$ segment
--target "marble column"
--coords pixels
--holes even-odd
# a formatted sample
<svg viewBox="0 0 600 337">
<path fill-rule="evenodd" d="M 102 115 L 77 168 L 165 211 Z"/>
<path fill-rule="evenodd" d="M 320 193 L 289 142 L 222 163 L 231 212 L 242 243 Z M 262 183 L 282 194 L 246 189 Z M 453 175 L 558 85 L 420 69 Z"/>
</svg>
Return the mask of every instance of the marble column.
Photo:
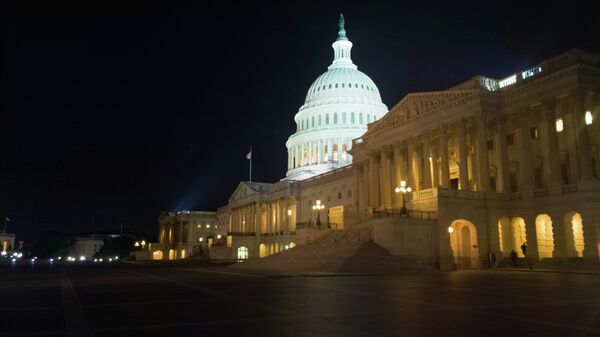
<svg viewBox="0 0 600 337">
<path fill-rule="evenodd" d="M 392 208 L 392 197 L 393 189 L 391 181 L 391 153 L 389 147 L 384 147 L 381 151 L 381 176 L 380 183 L 381 205 L 385 208 Z"/>
<path fill-rule="evenodd" d="M 369 183 L 370 191 L 370 199 L 372 207 L 377 208 L 380 206 L 380 199 L 379 178 L 380 174 L 379 173 L 379 165 L 376 151 L 369 154 L 369 165 L 370 185 Z"/>
<path fill-rule="evenodd" d="M 415 167 L 414 163 L 415 159 L 415 151 L 414 140 L 410 139 L 407 143 L 407 172 L 406 177 L 408 187 L 409 185 L 414 191 L 416 187 L 415 171 Z"/>
<path fill-rule="evenodd" d="M 506 120 L 503 116 L 497 119 L 497 133 L 495 137 L 495 141 L 496 147 L 495 152 L 496 156 L 496 160 L 498 168 L 497 177 L 497 192 L 510 193 L 510 171 L 509 164 L 507 140 L 506 131 Z"/>
<path fill-rule="evenodd" d="M 557 106 L 555 98 L 545 100 L 543 106 L 544 117 L 541 123 L 541 133 L 543 136 L 541 140 L 542 144 L 543 150 L 547 157 L 549 173 L 549 187 L 557 188 L 560 194 L 560 188 L 563 184 L 562 177 L 562 169 L 560 157 L 560 150 L 558 141 L 558 137 L 556 129 L 556 118 L 555 111 Z"/>
<path fill-rule="evenodd" d="M 578 155 L 580 167 L 580 180 L 591 180 L 595 179 L 593 170 L 591 152 L 588 135 L 588 127 L 585 123 L 585 113 L 586 111 L 585 106 L 586 92 L 582 90 L 579 90 L 574 93 L 575 103 L 575 113 L 574 111 L 577 134 L 577 139 Z"/>
<path fill-rule="evenodd" d="M 459 190 L 469 190 L 468 171 L 467 153 L 466 142 L 466 129 L 463 120 L 459 120 L 457 123 L 458 152 L 459 166 Z"/>
<path fill-rule="evenodd" d="M 484 114 L 480 114 L 477 119 L 477 155 L 478 177 L 479 178 L 478 189 L 480 191 L 489 191 L 491 187 L 490 185 L 489 162 L 487 144 L 487 126 L 486 117 Z"/>
<path fill-rule="evenodd" d="M 369 166 L 370 166 L 368 161 L 364 161 L 362 164 L 363 170 L 363 193 L 364 207 L 371 207 L 370 192 L 370 186 L 369 182 L 370 182 Z"/>
<path fill-rule="evenodd" d="M 433 181 L 432 177 L 432 173 L 431 164 L 432 160 L 430 160 L 431 156 L 430 136 L 428 132 L 422 136 L 423 141 L 422 144 L 422 165 L 421 172 L 423 179 L 422 185 L 424 189 L 428 189 L 433 187 L 432 182 Z"/>
<path fill-rule="evenodd" d="M 440 155 L 441 175 L 441 179 L 440 183 L 441 187 L 446 188 L 450 188 L 450 175 L 449 164 L 448 143 L 448 139 L 446 126 L 442 125 L 440 129 L 440 137 L 439 141 L 440 145 Z"/>
<path fill-rule="evenodd" d="M 535 187 L 533 160 L 529 130 L 528 110 L 525 108 L 519 117 L 518 124 L 519 126 L 516 131 L 517 139 L 516 143 L 519 147 L 519 191 L 522 193 L 532 193 Z"/>
<path fill-rule="evenodd" d="M 352 166 L 353 182 L 352 199 L 354 208 L 359 206 L 359 179 L 361 167 L 361 163 L 356 163 Z"/>
<path fill-rule="evenodd" d="M 407 178 L 403 175 L 404 171 L 404 158 L 399 144 L 395 144 L 393 147 L 394 166 L 392 188 L 399 187 L 401 180 Z M 394 208 L 400 208 L 402 203 L 401 198 L 398 193 L 394 193 L 393 200 L 394 200 L 393 205 Z"/>
</svg>

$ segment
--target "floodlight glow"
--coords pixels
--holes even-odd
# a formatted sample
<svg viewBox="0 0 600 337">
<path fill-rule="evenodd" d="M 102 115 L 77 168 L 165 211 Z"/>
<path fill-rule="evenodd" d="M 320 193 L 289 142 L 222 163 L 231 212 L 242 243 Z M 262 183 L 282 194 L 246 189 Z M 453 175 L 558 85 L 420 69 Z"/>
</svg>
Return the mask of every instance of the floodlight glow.
<svg viewBox="0 0 600 337">
<path fill-rule="evenodd" d="M 406 181 L 402 180 L 400 183 L 401 188 L 402 187 L 405 187 L 406 185 Z"/>
<path fill-rule="evenodd" d="M 7 252 L 6 251 L 2 251 L 0 254 L 2 256 L 6 256 L 7 254 Z"/>
<path fill-rule="evenodd" d="M 564 121 L 560 118 L 556 120 L 556 131 L 558 132 L 562 132 L 564 128 L 563 122 Z"/>
<path fill-rule="evenodd" d="M 453 233 L 454 232 L 454 228 L 450 226 L 449 228 L 448 226 L 448 231 L 449 233 Z"/>
<path fill-rule="evenodd" d="M 585 124 L 587 125 L 591 125 L 593 122 L 593 117 L 591 113 L 591 111 L 586 111 L 585 116 Z"/>
<path fill-rule="evenodd" d="M 394 190 L 396 194 L 397 193 L 401 192 L 401 189 L 398 187 L 397 186 Z"/>
<path fill-rule="evenodd" d="M 84 261 L 85 259 L 85 257 L 84 256 L 80 256 L 79 259 L 80 261 Z"/>
<path fill-rule="evenodd" d="M 287 211 L 288 216 L 291 216 L 292 215 L 292 211 L 293 210 L 289 209 Z"/>
<path fill-rule="evenodd" d="M 217 234 L 217 239 L 221 239 L 221 234 L 219 234 L 218 236 Z"/>
<path fill-rule="evenodd" d="M 408 187 L 407 190 L 407 192 L 411 192 L 412 191 L 411 187 Z"/>
</svg>

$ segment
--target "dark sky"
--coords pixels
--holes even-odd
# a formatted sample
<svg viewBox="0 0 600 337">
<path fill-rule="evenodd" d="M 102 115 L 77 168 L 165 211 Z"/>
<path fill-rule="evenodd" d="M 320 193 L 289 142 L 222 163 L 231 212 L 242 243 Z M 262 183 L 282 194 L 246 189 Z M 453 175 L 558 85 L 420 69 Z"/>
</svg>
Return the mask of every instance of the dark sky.
<svg viewBox="0 0 600 337">
<path fill-rule="evenodd" d="M 441 90 L 480 74 L 501 78 L 573 47 L 596 51 L 600 46 L 600 24 L 591 2 L 563 1 L 561 5 L 523 6 L 521 2 L 481 1 L 467 6 L 450 0 L 437 4 L 418 1 L 411 5 L 399 0 L 387 3 L 370 1 L 282 4 L 275 2 L 181 2 L 112 4 L 85 2 L 72 5 L 49 2 L 6 1 L 2 6 L 2 80 L 0 130 L 0 216 L 10 217 L 9 231 L 30 242 L 42 230 L 57 230 L 72 233 L 124 227 L 155 234 L 157 217 L 162 210 L 194 209 L 213 210 L 224 204 L 239 181 L 247 179 L 248 163 L 243 157 L 251 144 L 254 148 L 254 180 L 272 182 L 285 176 L 287 161 L 285 141 L 295 130 L 293 119 L 312 81 L 328 67 L 333 56 L 331 44 L 337 37 L 337 21 L 340 11 L 346 15 L 348 38 L 354 43 L 353 58 L 357 65 L 376 82 L 389 108 L 409 92 Z"/>
</svg>

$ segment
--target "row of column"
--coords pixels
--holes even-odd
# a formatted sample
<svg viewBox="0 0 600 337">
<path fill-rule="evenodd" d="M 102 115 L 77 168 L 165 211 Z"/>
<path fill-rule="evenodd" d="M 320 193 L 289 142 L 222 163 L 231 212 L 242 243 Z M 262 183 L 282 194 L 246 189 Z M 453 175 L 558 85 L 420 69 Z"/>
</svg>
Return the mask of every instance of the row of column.
<svg viewBox="0 0 600 337">
<path fill-rule="evenodd" d="M 354 165 L 354 187 L 357 192 L 362 186 L 361 193 L 356 193 L 353 202 L 357 206 L 382 207 L 386 208 L 397 207 L 399 198 L 395 197 L 393 191 L 403 179 L 414 191 L 439 186 L 445 188 L 450 188 L 450 169 L 448 125 L 443 125 L 436 132 L 438 138 L 432 139 L 429 132 L 401 143 L 386 145 L 368 153 L 367 159 Z M 475 148 L 475 154 L 471 161 L 468 150 L 466 120 L 461 119 L 453 123 L 458 174 L 458 189 L 467 190 L 488 191 L 492 189 L 491 182 L 488 142 L 488 122 L 486 113 L 482 113 L 472 119 L 475 130 L 475 137 L 471 141 Z M 571 132 L 568 152 L 577 156 L 579 168 L 578 176 L 580 180 L 595 179 L 587 128 L 585 124 L 585 93 L 578 91 L 573 94 L 575 100 L 574 111 L 566 115 L 564 122 Z M 548 187 L 560 187 L 564 184 L 558 137 L 555 125 L 556 120 L 557 100 L 552 98 L 543 102 L 543 120 L 539 123 L 540 141 L 540 148 L 546 161 Z M 530 192 L 535 190 L 534 165 L 530 131 L 530 111 L 526 107 L 516 120 L 516 149 L 518 165 L 518 189 L 522 192 Z M 506 126 L 507 120 L 505 116 L 494 116 L 496 131 L 492 138 L 496 148 L 494 152 L 496 168 L 496 192 L 510 193 L 510 173 Z M 437 141 L 439 151 L 434 154 L 432 141 Z M 470 186 L 472 182 L 477 186 Z"/>
<path fill-rule="evenodd" d="M 261 207 L 256 203 L 233 209 L 230 215 L 230 232 L 243 233 L 255 232 L 264 233 L 272 233 L 293 230 L 295 227 L 295 207 L 293 201 L 287 199 L 267 203 L 263 203 Z"/>
<path fill-rule="evenodd" d="M 349 156 L 347 153 L 351 146 L 352 140 L 348 138 L 334 138 L 336 139 L 331 139 L 307 142 L 298 144 L 288 149 L 288 170 L 308 165 L 318 164 L 349 160 Z"/>
</svg>

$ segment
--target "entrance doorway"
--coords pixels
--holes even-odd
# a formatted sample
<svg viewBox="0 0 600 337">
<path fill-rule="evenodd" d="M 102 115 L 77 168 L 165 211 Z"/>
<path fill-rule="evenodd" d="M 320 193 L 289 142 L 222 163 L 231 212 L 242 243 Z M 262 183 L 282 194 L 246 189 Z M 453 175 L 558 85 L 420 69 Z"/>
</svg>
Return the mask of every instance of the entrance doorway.
<svg viewBox="0 0 600 337">
<path fill-rule="evenodd" d="M 477 268 L 479 267 L 479 252 L 477 240 L 477 234 L 475 225 L 471 222 L 467 220 L 456 220 L 451 225 L 450 236 L 451 246 L 453 253 L 455 262 L 458 268 L 464 269 Z"/>
</svg>

